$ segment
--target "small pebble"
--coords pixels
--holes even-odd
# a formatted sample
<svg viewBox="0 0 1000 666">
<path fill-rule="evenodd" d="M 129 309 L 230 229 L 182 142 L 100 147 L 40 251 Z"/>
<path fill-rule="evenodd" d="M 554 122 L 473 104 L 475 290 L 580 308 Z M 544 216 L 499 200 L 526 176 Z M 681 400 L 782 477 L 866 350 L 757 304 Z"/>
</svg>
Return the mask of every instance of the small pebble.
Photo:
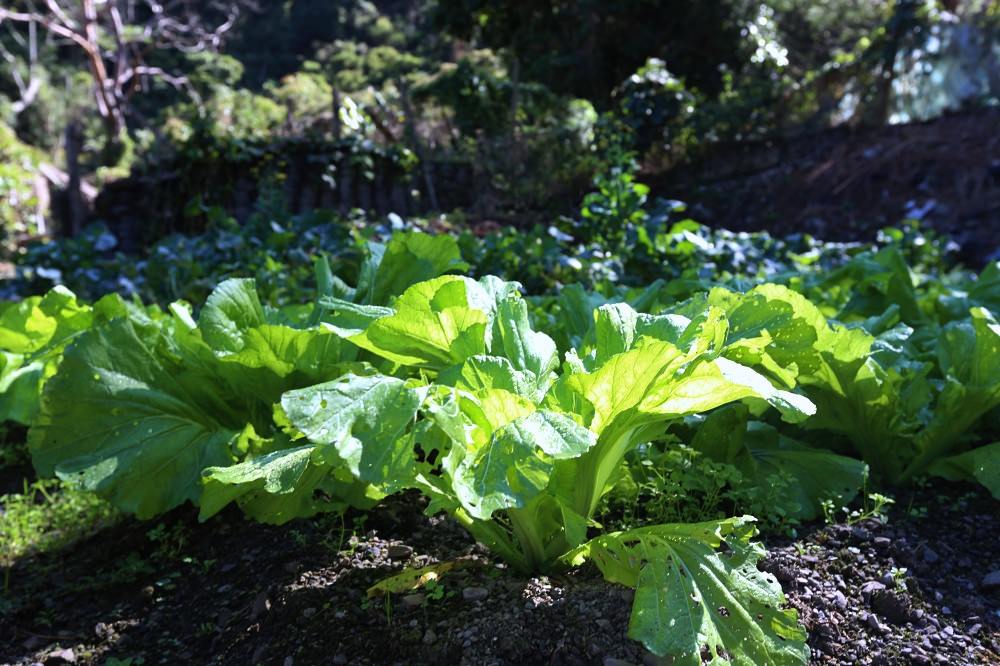
<svg viewBox="0 0 1000 666">
<path fill-rule="evenodd" d="M 878 619 L 877 615 L 873 614 L 869 614 L 867 618 L 867 622 L 870 627 L 880 634 L 884 634 L 887 633 L 887 629 Z"/>
<path fill-rule="evenodd" d="M 489 592 L 486 588 L 480 587 L 467 587 L 463 589 L 462 594 L 464 601 L 473 602 L 485 600 L 489 596 Z"/>
<path fill-rule="evenodd" d="M 65 663 L 76 663 L 77 659 L 73 649 L 65 649 L 57 650 L 48 654 L 46 662 Z"/>
<path fill-rule="evenodd" d="M 421 593 L 412 593 L 414 594 L 405 595 L 402 599 L 403 606 L 409 608 L 416 608 L 422 606 L 425 600 L 425 595 Z"/>
<path fill-rule="evenodd" d="M 271 607 L 271 603 L 267 596 L 267 592 L 260 592 L 255 599 L 252 606 L 251 615 L 251 620 L 255 620 L 269 611 Z"/>
<path fill-rule="evenodd" d="M 393 544 L 388 547 L 387 552 L 387 557 L 391 560 L 395 560 L 408 559 L 413 554 L 414 550 L 412 547 L 402 544 Z"/>
<path fill-rule="evenodd" d="M 981 587 L 987 590 L 997 589 L 1000 588 L 1000 570 L 996 570 L 987 574 L 981 581 Z"/>
</svg>

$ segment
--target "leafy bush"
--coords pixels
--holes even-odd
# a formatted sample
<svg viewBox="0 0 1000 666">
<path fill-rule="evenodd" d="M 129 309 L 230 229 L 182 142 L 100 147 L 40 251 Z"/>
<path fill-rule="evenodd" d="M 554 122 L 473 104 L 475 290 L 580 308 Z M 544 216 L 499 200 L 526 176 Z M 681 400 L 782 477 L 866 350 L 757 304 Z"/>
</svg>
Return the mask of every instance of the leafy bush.
<svg viewBox="0 0 1000 666">
<path fill-rule="evenodd" d="M 38 201 L 35 186 L 38 168 L 43 160 L 40 152 L 21 142 L 10 127 L 0 121 L 0 257 L 6 255 L 13 249 L 17 236 L 38 233 Z"/>
</svg>

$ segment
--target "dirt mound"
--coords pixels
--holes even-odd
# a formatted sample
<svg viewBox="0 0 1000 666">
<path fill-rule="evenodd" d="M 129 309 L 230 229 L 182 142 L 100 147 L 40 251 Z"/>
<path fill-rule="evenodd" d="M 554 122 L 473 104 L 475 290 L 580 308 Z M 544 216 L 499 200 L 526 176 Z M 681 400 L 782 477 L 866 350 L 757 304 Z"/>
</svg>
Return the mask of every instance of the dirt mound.
<svg viewBox="0 0 1000 666">
<path fill-rule="evenodd" d="M 984 109 L 947 115 L 928 122 L 875 128 L 839 128 L 808 136 L 717 147 L 697 165 L 682 167 L 647 178 L 656 193 L 690 203 L 693 218 L 711 225 L 739 230 L 766 229 L 777 235 L 803 231 L 828 240 L 867 240 L 883 227 L 897 224 L 904 218 L 915 217 L 952 236 L 961 245 L 966 261 L 978 265 L 1000 252 L 1000 109 Z"/>
</svg>

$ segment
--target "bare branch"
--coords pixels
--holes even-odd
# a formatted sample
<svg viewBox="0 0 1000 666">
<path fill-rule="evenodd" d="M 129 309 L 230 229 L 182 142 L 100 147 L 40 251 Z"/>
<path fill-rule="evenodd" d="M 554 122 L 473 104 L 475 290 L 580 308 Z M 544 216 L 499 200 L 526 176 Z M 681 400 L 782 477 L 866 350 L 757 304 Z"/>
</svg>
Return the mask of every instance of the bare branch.
<svg viewBox="0 0 1000 666">
<path fill-rule="evenodd" d="M 127 71 L 122 80 L 123 83 L 128 81 L 135 77 L 148 76 L 159 78 L 177 89 L 188 89 L 190 84 L 187 78 L 183 76 L 170 74 L 161 68 L 149 66 L 136 66 Z"/>
<path fill-rule="evenodd" d="M 36 22 L 50 32 L 59 36 L 69 39 L 86 50 L 91 51 L 93 46 L 81 35 L 66 26 L 52 20 L 42 14 L 27 12 L 17 12 L 0 7 L 0 21 L 7 20 L 26 23 L 32 22 Z"/>
<path fill-rule="evenodd" d="M 21 91 L 21 99 L 11 104 L 11 109 L 14 115 L 18 115 L 30 106 L 34 102 L 41 87 L 41 79 L 37 78 L 31 78 L 27 88 Z"/>
<path fill-rule="evenodd" d="M 77 22 L 68 16 L 55 0 L 46 0 L 46 5 L 55 17 L 64 25 L 73 30 L 77 30 L 79 26 L 78 26 Z"/>
<path fill-rule="evenodd" d="M 188 53 L 219 49 L 225 37 L 233 28 L 244 10 L 258 11 L 256 0 L 205 0 L 198 2 L 191 0 L 76 0 L 63 6 L 62 0 L 42 0 L 44 10 L 29 3 L 29 11 L 17 11 L 0 7 L 0 22 L 28 23 L 31 31 L 39 25 L 51 36 L 69 40 L 82 49 L 86 56 L 92 79 L 97 107 L 111 134 L 116 137 L 125 127 L 130 95 L 144 89 L 146 79 L 156 78 L 197 98 L 196 93 L 186 78 L 143 64 L 143 56 L 150 43 L 155 47 Z M 28 105 L 38 91 L 33 77 L 26 85 L 19 71 L 12 67 L 16 83 Z M 138 16 L 144 18 L 140 37 L 132 36 L 129 30 Z M 113 39 L 114 49 L 102 49 L 102 40 Z M 18 31 L 11 31 L 20 42 L 24 42 Z M 9 63 L 12 58 L 0 54 Z"/>
</svg>

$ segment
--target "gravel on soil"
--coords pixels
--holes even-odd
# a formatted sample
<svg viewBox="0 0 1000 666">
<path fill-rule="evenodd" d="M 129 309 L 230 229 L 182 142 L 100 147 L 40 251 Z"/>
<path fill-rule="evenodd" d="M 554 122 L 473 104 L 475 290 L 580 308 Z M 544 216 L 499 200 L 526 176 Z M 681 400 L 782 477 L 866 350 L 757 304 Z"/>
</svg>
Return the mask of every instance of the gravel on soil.
<svg viewBox="0 0 1000 666">
<path fill-rule="evenodd" d="M 422 516 L 415 496 L 404 496 L 362 517 L 350 515 L 273 527 L 249 523 L 233 510 L 199 526 L 188 507 L 158 520 L 178 548 L 165 555 L 163 539 L 153 540 L 146 534 L 158 524 L 128 521 L 63 551 L 17 561 L 10 573 L 10 589 L 0 602 L 0 664 L 101 664 L 110 663 L 179 664 L 596 664 L 616 666 L 663 663 L 626 636 L 632 591 L 605 583 L 591 567 L 562 576 L 526 578 L 513 574 L 447 518 Z M 762 568 L 778 578 L 809 632 L 813 664 L 1000 664 L 1000 504 L 986 493 L 956 484 L 935 483 L 920 490 L 884 524 L 871 519 L 854 525 L 806 526 L 795 539 L 770 537 Z M 369 600 L 368 587 L 407 566 L 418 566 L 465 557 L 465 566 L 443 575 L 437 588 Z"/>
</svg>

